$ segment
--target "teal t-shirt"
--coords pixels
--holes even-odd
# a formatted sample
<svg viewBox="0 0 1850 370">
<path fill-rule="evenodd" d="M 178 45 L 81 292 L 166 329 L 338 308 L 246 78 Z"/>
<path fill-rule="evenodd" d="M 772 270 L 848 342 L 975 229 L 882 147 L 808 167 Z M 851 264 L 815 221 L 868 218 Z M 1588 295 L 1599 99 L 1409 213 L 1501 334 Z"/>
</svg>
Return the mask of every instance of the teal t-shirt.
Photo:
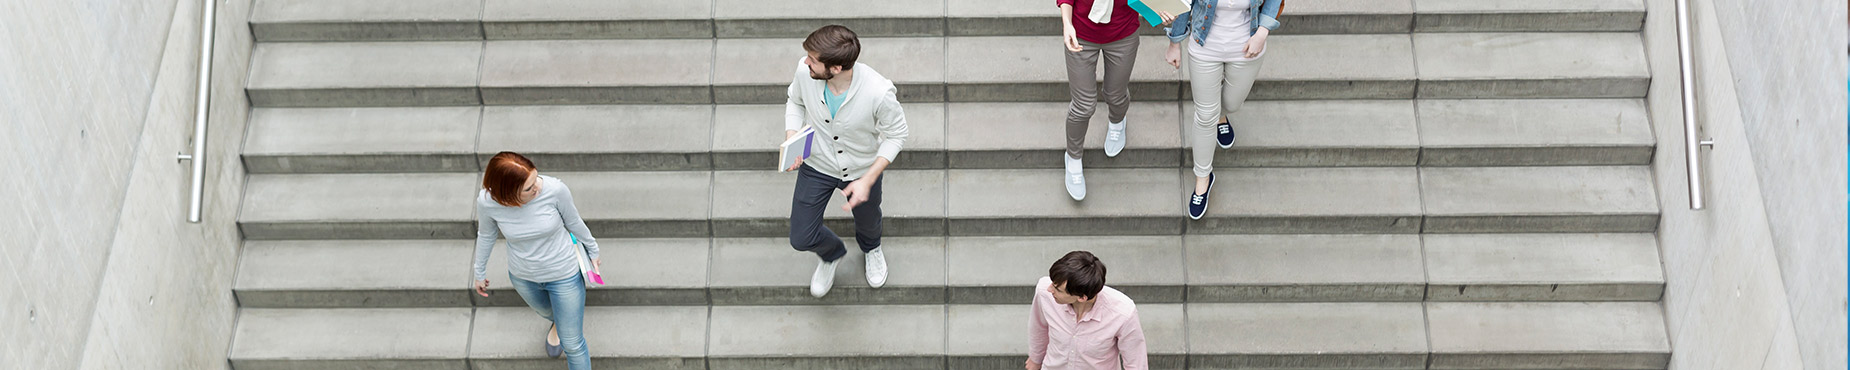
<svg viewBox="0 0 1850 370">
<path fill-rule="evenodd" d="M 836 114 L 845 99 L 845 92 L 838 94 L 835 93 L 826 86 L 825 87 L 824 101 L 828 108 L 832 119 Z"/>
</svg>

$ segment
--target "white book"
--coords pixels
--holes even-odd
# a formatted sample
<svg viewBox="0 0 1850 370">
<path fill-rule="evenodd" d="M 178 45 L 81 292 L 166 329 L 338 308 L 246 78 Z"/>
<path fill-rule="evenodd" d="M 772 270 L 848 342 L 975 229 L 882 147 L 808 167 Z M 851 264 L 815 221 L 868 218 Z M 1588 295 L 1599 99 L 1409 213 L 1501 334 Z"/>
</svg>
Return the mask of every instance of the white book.
<svg viewBox="0 0 1850 370">
<path fill-rule="evenodd" d="M 601 276 L 592 265 L 582 244 L 578 242 L 573 234 L 572 239 L 573 242 L 571 247 L 575 252 L 577 261 L 581 271 L 581 275 L 585 278 L 588 284 L 605 285 L 604 281 Z"/>
<path fill-rule="evenodd" d="M 791 170 L 797 163 L 797 159 L 806 159 L 811 156 L 814 144 L 813 139 L 815 132 L 814 127 L 806 126 L 780 145 L 780 165 L 777 170 L 780 172 L 786 172 Z"/>
</svg>

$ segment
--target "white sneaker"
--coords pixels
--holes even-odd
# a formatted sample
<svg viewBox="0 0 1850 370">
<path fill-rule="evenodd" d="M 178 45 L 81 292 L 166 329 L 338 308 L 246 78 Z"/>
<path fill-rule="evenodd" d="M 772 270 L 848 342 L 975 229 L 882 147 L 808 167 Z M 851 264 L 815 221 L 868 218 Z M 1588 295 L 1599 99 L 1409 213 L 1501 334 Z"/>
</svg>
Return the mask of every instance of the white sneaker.
<svg viewBox="0 0 1850 370">
<path fill-rule="evenodd" d="M 1126 126 L 1126 122 L 1117 122 L 1113 123 L 1109 123 L 1104 146 L 1107 157 L 1115 157 L 1124 149 L 1126 141 L 1125 134 Z"/>
<path fill-rule="evenodd" d="M 887 278 L 887 266 L 882 247 L 877 247 L 873 250 L 865 253 L 865 268 L 866 276 L 869 286 L 875 288 L 879 288 L 883 286 Z"/>
<path fill-rule="evenodd" d="M 1066 189 L 1070 196 L 1076 200 L 1083 200 L 1086 195 L 1086 190 L 1082 164 L 1080 159 L 1073 158 L 1062 152 L 1065 163 L 1065 172 L 1063 181 Z"/>
<path fill-rule="evenodd" d="M 826 295 L 832 287 L 836 266 L 839 260 L 832 262 L 821 262 L 812 278 L 810 293 L 815 297 L 820 298 Z"/>
</svg>

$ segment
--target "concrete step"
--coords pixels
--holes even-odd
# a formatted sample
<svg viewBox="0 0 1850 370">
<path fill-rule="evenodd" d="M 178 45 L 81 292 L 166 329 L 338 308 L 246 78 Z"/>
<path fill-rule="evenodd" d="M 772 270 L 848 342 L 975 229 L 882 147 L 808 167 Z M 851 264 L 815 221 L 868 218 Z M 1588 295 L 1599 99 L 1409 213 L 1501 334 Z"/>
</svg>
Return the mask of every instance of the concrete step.
<svg viewBox="0 0 1850 370">
<path fill-rule="evenodd" d="M 593 306 L 983 304 L 1023 304 L 1049 262 L 1072 250 L 1087 250 L 1107 261 L 1113 272 L 1111 285 L 1142 303 L 1513 301 L 1657 301 L 1664 285 L 1654 239 L 1648 234 L 1480 234 L 1470 235 L 1234 235 L 1069 237 L 890 237 L 882 241 L 890 265 L 887 285 L 876 289 L 865 284 L 862 254 L 851 251 L 838 265 L 834 290 L 819 300 L 806 295 L 816 257 L 792 250 L 783 238 L 606 239 L 604 245 L 606 285 L 590 287 L 586 301 Z M 504 244 L 498 247 L 489 262 L 490 297 L 477 297 L 467 290 L 473 242 L 464 240 L 372 240 L 364 241 L 248 241 L 234 292 L 243 308 L 278 308 L 523 306 L 523 302 L 508 284 Z"/>
<path fill-rule="evenodd" d="M 1427 303 L 1427 317 L 1432 349 L 1430 369 L 1482 369 L 1495 368 L 1518 369 L 1667 369 L 1672 350 L 1664 329 L 1664 314 L 1660 304 L 1652 302 L 1599 303 L 1576 302 L 1554 303 L 1438 303 Z"/>
<path fill-rule="evenodd" d="M 548 39 L 734 38 L 799 37 L 824 24 L 845 24 L 865 36 L 970 36 L 1059 35 L 1059 9 L 1037 0 L 937 0 L 878 5 L 846 0 L 811 0 L 771 3 L 737 0 L 680 1 L 652 0 L 614 2 L 590 0 L 519 1 L 515 0 L 464 1 L 458 0 L 425 0 L 382 3 L 354 0 L 257 0 L 250 24 L 257 41 L 359 41 Z M 1321 34 L 1522 31 L 1639 31 L 1645 10 L 1642 0 L 1594 0 L 1535 4 L 1518 1 L 1415 1 L 1304 0 L 1291 3 L 1282 13 L 1279 34 Z M 1144 26 L 1143 31 L 1154 35 L 1161 29 Z"/>
<path fill-rule="evenodd" d="M 1153 369 L 1293 368 L 1298 369 L 1425 369 L 1544 368 L 1577 369 L 1665 369 L 1669 354 L 1661 308 L 1655 303 L 1267 303 L 1139 304 L 1139 315 Z M 587 307 L 586 336 L 595 366 L 650 369 L 807 369 L 832 368 L 1000 369 L 1018 367 L 1025 358 L 1028 304 L 1002 305 L 750 306 L 688 307 Z M 558 360 L 546 358 L 541 346 L 548 323 L 526 307 L 487 308 L 343 309 L 242 309 L 230 357 L 235 369 L 408 368 L 448 369 L 556 366 Z"/>
<path fill-rule="evenodd" d="M 1659 210 L 1655 192 L 1651 187 L 1636 185 L 1651 182 L 1650 168 L 1641 166 L 1597 166 L 1593 167 L 1512 167 L 1428 168 L 1420 169 L 1420 194 L 1425 215 L 1424 233 L 1493 233 L 1542 231 L 1551 232 L 1655 232 Z"/>
<path fill-rule="evenodd" d="M 255 370 L 384 368 L 405 369 L 466 369 L 474 310 L 467 308 L 367 309 L 262 309 L 240 308 L 228 359 L 232 368 L 240 370 Z"/>
<path fill-rule="evenodd" d="M 1237 304 L 1188 304 L 1189 368 L 1214 369 L 1259 368 L 1421 369 L 1425 367 L 1429 352 L 1422 305 L 1418 303 L 1241 303 Z"/>
<path fill-rule="evenodd" d="M 1453 235 L 1430 234 L 1423 236 L 1428 281 L 1426 299 L 1432 301 L 1655 301 L 1661 300 L 1666 282 L 1655 238 L 1650 234 L 1475 234 Z"/>
<path fill-rule="evenodd" d="M 1061 170 L 893 170 L 883 177 L 885 230 L 888 236 L 1032 236 L 1227 234 L 1375 234 L 1557 232 L 1654 232 L 1658 213 L 1646 166 L 1599 167 L 1313 168 L 1221 168 L 1207 218 L 1189 222 L 1182 213 L 1192 171 L 1172 169 L 1095 169 L 1087 171 L 1089 198 L 1075 202 L 1063 190 Z M 446 174 L 319 174 L 251 175 L 239 225 L 248 240 L 473 238 L 476 173 Z M 669 172 L 547 172 L 571 184 L 582 215 L 595 235 L 608 238 L 719 237 L 770 237 L 787 235 L 788 195 L 795 175 L 765 171 Z M 832 206 L 825 211 L 826 224 L 838 230 L 850 230 L 848 213 Z"/>
<path fill-rule="evenodd" d="M 783 102 L 791 76 L 801 56 L 800 39 L 643 40 L 564 40 L 390 43 L 261 43 L 256 47 L 248 93 L 256 107 L 343 107 L 366 106 L 623 104 L 766 104 Z M 1354 35 L 1283 35 L 1273 39 L 1251 100 L 1461 98 L 1640 98 L 1649 82 L 1640 37 L 1633 33 L 1426 33 Z M 1058 102 L 1070 100 L 1058 36 L 867 38 L 861 60 L 899 85 L 899 100 L 910 102 Z M 1166 38 L 1143 35 L 1131 83 L 1132 99 L 1143 101 L 1172 101 L 1190 98 L 1183 73 L 1163 61 Z"/>
<path fill-rule="evenodd" d="M 521 152 L 548 170 L 592 171 L 753 170 L 774 162 L 782 128 L 780 105 L 606 105 L 590 106 L 399 107 L 395 108 L 255 108 L 242 159 L 250 173 L 476 172 L 491 155 L 504 150 Z M 1234 149 L 1217 151 L 1217 167 L 1640 165 L 1651 163 L 1654 144 L 1641 101 L 1627 99 L 1532 99 L 1528 100 L 1387 100 L 1253 101 L 1230 119 L 1241 136 Z M 906 103 L 910 136 L 895 169 L 944 169 L 1061 168 L 1066 103 Z M 1086 165 L 1091 168 L 1176 168 L 1192 161 L 1183 133 L 1193 131 L 1191 103 L 1135 102 L 1130 112 L 1129 144 L 1118 157 L 1106 157 L 1102 150 L 1106 114 L 1095 115 L 1087 138 Z"/>
<path fill-rule="evenodd" d="M 1514 98 L 1571 97 L 1586 98 L 1641 97 L 1650 84 L 1651 75 L 1646 66 L 1639 33 L 1424 33 L 1412 35 L 1420 81 L 1418 96 L 1425 98 Z"/>
</svg>

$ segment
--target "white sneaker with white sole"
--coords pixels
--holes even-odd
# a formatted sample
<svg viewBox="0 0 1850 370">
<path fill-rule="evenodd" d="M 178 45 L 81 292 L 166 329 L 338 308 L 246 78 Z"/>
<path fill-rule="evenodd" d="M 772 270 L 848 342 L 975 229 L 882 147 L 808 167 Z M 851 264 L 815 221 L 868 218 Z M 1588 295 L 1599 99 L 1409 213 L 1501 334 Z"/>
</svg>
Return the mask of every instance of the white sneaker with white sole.
<svg viewBox="0 0 1850 370">
<path fill-rule="evenodd" d="M 831 290 L 835 273 L 836 266 L 839 260 L 832 262 L 826 261 L 820 262 L 812 278 L 810 293 L 815 297 L 820 298 L 824 296 Z"/>
<path fill-rule="evenodd" d="M 1104 145 L 1107 157 L 1114 157 L 1120 153 L 1124 148 L 1126 144 L 1126 122 L 1120 121 L 1121 122 L 1108 123 L 1108 129 Z"/>
<path fill-rule="evenodd" d="M 865 253 L 865 269 L 867 281 L 870 287 L 879 288 L 883 286 L 887 278 L 887 266 L 882 247 L 877 247 L 873 250 Z"/>
<path fill-rule="evenodd" d="M 1065 163 L 1065 169 L 1063 180 L 1066 190 L 1073 199 L 1078 200 L 1083 200 L 1086 195 L 1086 189 L 1081 160 L 1062 153 Z"/>
</svg>

